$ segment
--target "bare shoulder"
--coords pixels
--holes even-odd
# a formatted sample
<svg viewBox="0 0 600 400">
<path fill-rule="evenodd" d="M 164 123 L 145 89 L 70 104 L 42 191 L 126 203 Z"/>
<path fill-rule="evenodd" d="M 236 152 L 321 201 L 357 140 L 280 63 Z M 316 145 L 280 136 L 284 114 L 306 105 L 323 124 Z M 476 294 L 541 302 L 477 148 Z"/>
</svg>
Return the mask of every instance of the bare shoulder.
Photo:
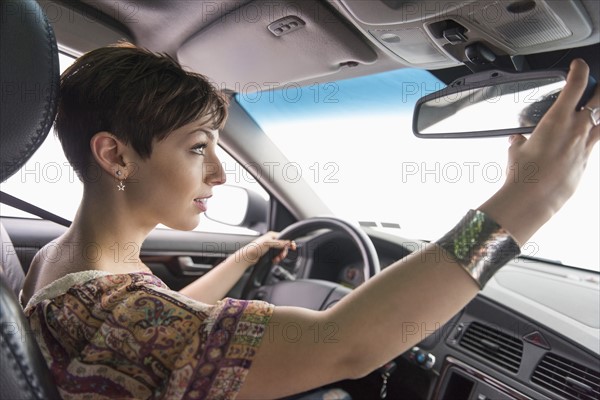
<svg viewBox="0 0 600 400">
<path fill-rule="evenodd" d="M 42 256 L 41 255 L 41 249 L 34 257 L 29 267 L 26 275 L 24 281 L 22 291 L 22 300 L 25 305 L 36 291 L 36 283 L 40 274 Z"/>
<path fill-rule="evenodd" d="M 33 258 L 24 281 L 22 298 L 25 303 L 40 289 L 71 272 L 76 272 L 82 269 L 83 265 L 75 263 L 73 257 L 70 257 L 61 250 L 60 238 L 49 243 L 40 249 Z"/>
</svg>

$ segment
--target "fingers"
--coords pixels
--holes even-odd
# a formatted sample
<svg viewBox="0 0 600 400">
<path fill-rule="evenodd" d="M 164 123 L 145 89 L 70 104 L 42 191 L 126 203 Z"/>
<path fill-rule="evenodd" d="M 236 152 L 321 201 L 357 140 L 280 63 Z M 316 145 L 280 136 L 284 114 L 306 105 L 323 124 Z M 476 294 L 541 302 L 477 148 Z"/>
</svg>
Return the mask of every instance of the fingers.
<svg viewBox="0 0 600 400">
<path fill-rule="evenodd" d="M 511 148 L 513 146 L 518 146 L 527 141 L 527 140 L 524 135 L 518 134 L 514 134 L 516 135 L 510 135 L 509 138 L 509 143 L 511 144 Z"/>
<path fill-rule="evenodd" d="M 292 249 L 295 250 L 296 248 L 296 243 L 292 240 L 283 240 L 277 239 L 279 232 L 269 231 L 256 240 L 254 241 L 269 248 L 284 249 L 282 248 L 290 247 L 293 245 Z"/>
<path fill-rule="evenodd" d="M 580 112 L 586 115 L 588 121 L 591 125 L 590 133 L 587 141 L 586 146 L 590 152 L 594 146 L 600 139 L 600 124 L 595 124 L 594 120 L 591 113 L 600 108 L 600 85 L 597 85 L 594 94 L 583 109 Z M 598 117 L 598 111 L 596 111 L 595 119 L 599 118 Z"/>
<path fill-rule="evenodd" d="M 279 242 L 283 242 L 284 244 L 282 248 L 282 250 L 277 256 L 273 258 L 273 263 L 277 264 L 287 257 L 288 253 L 288 249 L 294 250 L 294 252 L 297 248 L 297 245 L 295 241 L 291 240 L 292 241 L 277 241 Z"/>
<path fill-rule="evenodd" d="M 281 249 L 277 256 L 272 259 L 273 263 L 278 263 L 282 261 L 287 255 L 289 249 L 296 250 L 298 245 L 292 240 L 283 240 L 277 239 L 279 232 L 269 231 L 257 239 L 252 242 L 256 245 L 258 245 L 259 253 L 256 258 L 263 256 L 271 249 Z"/>
<path fill-rule="evenodd" d="M 560 140 L 578 140 L 583 137 L 586 150 L 590 150 L 598 140 L 598 127 L 594 125 L 591 115 L 592 110 L 600 106 L 600 86 L 596 88 L 594 94 L 585 106 L 576 109 L 588 85 L 589 80 L 589 66 L 581 59 L 574 59 L 571 63 L 566 83 L 555 103 L 542 119 L 538 127 L 544 125 L 543 134 L 535 134 L 539 129 L 535 129 L 533 136 L 541 136 L 545 142 L 557 144 L 561 147 L 566 146 Z M 548 136 L 554 136 L 558 140 L 551 140 Z"/>
<path fill-rule="evenodd" d="M 272 259 L 273 263 L 273 264 L 277 264 L 281 262 L 287 255 L 287 248 L 286 248 L 283 250 L 276 256 Z"/>
<path fill-rule="evenodd" d="M 586 148 L 588 152 L 588 156 L 589 155 L 594 147 L 600 140 L 600 125 L 597 125 L 592 128 L 588 137 L 586 144 Z"/>
<path fill-rule="evenodd" d="M 509 138 L 510 147 L 509 148 L 509 152 L 512 153 L 516 152 L 521 146 L 527 142 L 527 138 L 524 136 L 520 134 L 516 134 L 514 135 L 510 135 Z"/>
<path fill-rule="evenodd" d="M 567 77 L 567 81 L 565 86 L 561 92 L 553 108 L 563 108 L 570 112 L 575 108 L 582 96 L 587 86 L 588 81 L 589 67 L 582 59 L 574 59 L 571 63 L 569 72 Z"/>
<path fill-rule="evenodd" d="M 264 245 L 268 246 L 270 248 L 282 249 L 287 248 L 294 246 L 295 247 L 291 249 L 294 250 L 296 245 L 295 242 L 291 240 L 271 240 L 269 241 L 264 242 Z"/>
</svg>

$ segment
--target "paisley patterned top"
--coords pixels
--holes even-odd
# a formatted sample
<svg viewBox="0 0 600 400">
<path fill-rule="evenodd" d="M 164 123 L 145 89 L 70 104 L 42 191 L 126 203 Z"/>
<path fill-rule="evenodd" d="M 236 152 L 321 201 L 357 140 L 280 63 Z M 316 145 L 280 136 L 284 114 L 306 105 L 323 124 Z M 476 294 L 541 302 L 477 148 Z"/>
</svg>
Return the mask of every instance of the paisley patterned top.
<svg viewBox="0 0 600 400">
<path fill-rule="evenodd" d="M 98 271 L 85 271 L 67 275 L 38 291 L 24 309 L 38 342 L 62 397 L 70 399 L 234 399 L 240 390 L 262 338 L 274 307 L 266 302 L 225 299 L 214 305 L 200 303 L 169 289 L 160 279 L 149 273 L 114 274 Z"/>
</svg>

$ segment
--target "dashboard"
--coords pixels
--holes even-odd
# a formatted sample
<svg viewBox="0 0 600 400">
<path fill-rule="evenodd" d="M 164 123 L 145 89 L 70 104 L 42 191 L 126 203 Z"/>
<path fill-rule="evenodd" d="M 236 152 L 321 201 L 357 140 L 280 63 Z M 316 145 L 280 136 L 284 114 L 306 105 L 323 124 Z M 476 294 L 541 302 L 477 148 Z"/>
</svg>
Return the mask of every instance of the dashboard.
<svg viewBox="0 0 600 400">
<path fill-rule="evenodd" d="M 599 274 L 520 257 L 504 267 L 468 305 L 445 325 L 420 328 L 430 334 L 412 349 L 394 360 L 395 368 L 387 382 L 388 399 L 438 400 L 545 399 L 589 400 L 600 398 L 600 287 Z M 353 289 L 364 281 L 362 260 L 350 240 L 335 232 L 322 232 L 303 241 L 312 250 L 289 260 L 288 269 L 295 265 L 294 275 L 306 278 L 329 280 Z M 410 253 L 419 243 L 374 230 L 367 230 L 379 254 L 382 269 Z M 355 398 L 378 398 L 383 384 L 381 371 L 375 371 L 363 379 L 337 382 Z M 410 323 L 399 334 L 408 337 L 417 331 Z"/>
</svg>

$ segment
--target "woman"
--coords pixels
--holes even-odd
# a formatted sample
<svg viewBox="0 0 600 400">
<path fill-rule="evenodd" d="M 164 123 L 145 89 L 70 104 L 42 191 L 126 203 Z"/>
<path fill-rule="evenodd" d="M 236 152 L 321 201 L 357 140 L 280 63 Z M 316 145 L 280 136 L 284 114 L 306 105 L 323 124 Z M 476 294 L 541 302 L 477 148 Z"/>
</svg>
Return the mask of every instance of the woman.
<svg viewBox="0 0 600 400">
<path fill-rule="evenodd" d="M 247 266 L 272 247 L 282 248 L 281 258 L 291 242 L 273 240 L 272 234 L 259 238 L 260 245 L 244 248 L 211 273 L 179 292 L 170 291 L 139 259 L 139 251 L 146 236 L 159 222 L 175 229 L 190 230 L 196 226 L 214 187 L 225 182 L 224 172 L 215 153 L 219 131 L 226 119 L 226 101 L 199 75 L 185 73 L 174 60 L 126 44 L 94 50 L 80 58 L 63 74 L 56 129 L 66 154 L 84 185 L 84 195 L 75 220 L 65 234 L 38 253 L 28 274 L 23 292 L 24 308 L 63 398 L 81 398 L 90 393 L 95 398 L 165 398 L 250 399 L 283 397 L 342 379 L 361 377 L 410 348 L 426 335 L 410 335 L 411 341 L 399 333 L 407 320 L 423 327 L 444 323 L 470 301 L 495 271 L 519 252 L 519 243 L 524 243 L 572 196 L 591 150 L 600 137 L 600 128 L 592 124 L 588 110 L 574 110 L 587 82 L 588 69 L 584 62 L 575 59 L 562 94 L 528 140 L 519 134 L 510 138 L 508 178 L 502 188 L 476 210 L 472 210 L 442 239 L 390 266 L 325 312 L 289 307 L 275 307 L 259 301 L 219 300 Z M 301 335 L 296 342 L 287 341 L 279 329 L 292 323 L 303 332 L 329 333 L 335 326 L 335 341 L 314 340 L 325 335 Z M 521 179 L 532 162 L 539 168 L 535 181 Z M 598 107 L 600 93 L 598 89 L 587 107 Z"/>
</svg>

